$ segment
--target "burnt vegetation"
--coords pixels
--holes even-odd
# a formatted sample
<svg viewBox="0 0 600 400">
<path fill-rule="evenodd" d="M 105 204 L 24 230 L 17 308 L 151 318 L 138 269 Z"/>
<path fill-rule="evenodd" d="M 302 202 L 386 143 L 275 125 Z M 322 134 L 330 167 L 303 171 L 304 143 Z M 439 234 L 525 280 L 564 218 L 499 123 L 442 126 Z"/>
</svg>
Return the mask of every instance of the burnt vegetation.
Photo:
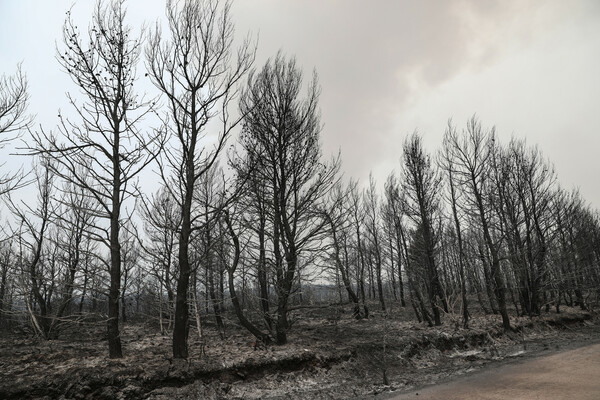
<svg viewBox="0 0 600 400">
<path fill-rule="evenodd" d="M 24 145 L 20 153 L 32 158 L 33 168 L 27 173 L 0 164 L 3 227 L 0 232 L 0 334 L 3 338 L 2 365 L 7 367 L 0 391 L 5 397 L 56 395 L 136 398 L 163 387 L 174 388 L 199 381 L 228 383 L 285 372 L 325 370 L 348 363 L 349 375 L 390 385 L 402 370 L 418 369 L 420 349 L 429 348 L 439 352 L 483 346 L 492 350 L 503 339 L 524 344 L 525 331 L 581 323 L 593 316 L 600 300 L 600 217 L 578 192 L 560 186 L 552 164 L 538 147 L 516 138 L 504 143 L 474 116 L 463 128 L 449 122 L 437 152 L 427 150 L 418 132 L 406 138 L 398 167 L 380 185 L 372 175 L 367 185 L 342 176 L 341 156 L 323 155 L 319 137 L 327 132 L 320 120 L 319 99 L 321 88 L 316 71 L 308 78 L 295 58 L 279 52 L 261 66 L 254 65 L 256 44 L 249 38 L 235 41 L 230 1 L 168 1 L 165 30 L 158 26 L 144 32 L 128 25 L 124 0 L 97 3 L 88 30 L 80 30 L 67 12 L 62 41 L 57 48 L 57 62 L 74 83 L 67 95 L 72 109 L 59 112 L 56 129 L 34 128 L 27 112 L 28 84 L 22 68 L 0 78 L 0 147 L 14 144 L 21 135 Z M 62 385 L 59 373 L 41 380 L 42 366 L 81 363 L 78 387 Z M 203 386 L 201 395 L 226 396 L 229 389 Z M 154 172 L 154 187 L 140 185 L 140 176 Z M 13 357 L 29 367 L 16 371 L 7 366 Z M 146 96 L 139 88 L 144 79 L 157 97 Z M 356 365 L 366 365 L 374 376 L 361 376 Z M 15 387 L 5 386 L 10 378 L 20 377 Z M 103 367 L 96 377 L 90 370 Z"/>
</svg>

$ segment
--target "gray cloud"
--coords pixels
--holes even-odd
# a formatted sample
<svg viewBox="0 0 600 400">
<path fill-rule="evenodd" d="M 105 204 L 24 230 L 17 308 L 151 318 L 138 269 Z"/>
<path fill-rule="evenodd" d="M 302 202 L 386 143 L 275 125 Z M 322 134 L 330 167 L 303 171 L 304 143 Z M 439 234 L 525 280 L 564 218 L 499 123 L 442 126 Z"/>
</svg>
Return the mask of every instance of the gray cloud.
<svg viewBox="0 0 600 400">
<path fill-rule="evenodd" d="M 237 35 L 242 36 L 247 32 L 259 33 L 257 68 L 280 49 L 289 55 L 295 55 L 308 80 L 313 67 L 318 71 L 322 88 L 321 106 L 324 125 L 323 140 L 325 153 L 335 153 L 341 146 L 345 169 L 348 175 L 365 179 L 373 169 L 380 178 L 396 165 L 404 136 L 416 129 L 425 134 L 426 143 L 433 151 L 439 144 L 447 118 L 453 117 L 459 126 L 473 113 L 478 113 L 485 125 L 497 125 L 503 137 L 526 136 L 531 143 L 537 143 L 556 164 L 561 180 L 567 185 L 580 185 L 584 194 L 600 206 L 600 190 L 584 175 L 599 171 L 591 149 L 600 147 L 596 128 L 600 122 L 597 110 L 600 100 L 600 3 L 594 0 L 562 1 L 505 0 L 413 1 L 382 0 L 372 1 L 346 0 L 237 0 L 233 6 Z M 0 2 L 0 11 L 8 21 L 0 27 L 0 35 L 12 39 L 0 42 L 0 69 L 11 71 L 17 61 L 23 59 L 32 85 L 32 111 L 38 114 L 38 122 L 53 125 L 57 107 L 66 107 L 64 92 L 73 88 L 54 60 L 54 41 L 59 39 L 64 12 L 72 5 L 70 0 L 51 2 L 25 0 L 17 2 Z M 147 2 L 129 1 L 129 9 L 133 24 L 158 18 L 164 14 L 164 0 Z M 88 3 L 76 4 L 84 28 L 89 20 Z M 572 151 L 565 151 L 575 138 L 583 145 Z"/>
<path fill-rule="evenodd" d="M 563 2 L 465 0 L 461 1 L 289 1 L 261 0 L 237 3 L 235 9 L 239 16 L 238 28 L 245 30 L 260 28 L 259 63 L 282 47 L 288 54 L 295 54 L 308 73 L 311 67 L 317 68 L 323 88 L 321 104 L 325 125 L 323 141 L 326 152 L 335 152 L 341 146 L 346 171 L 349 175 L 365 179 L 371 169 L 382 173 L 396 166 L 403 138 L 415 129 L 423 130 L 432 151 L 439 145 L 447 117 L 454 117 L 460 126 L 470 114 L 480 113 L 486 125 L 499 125 L 504 136 L 528 136 L 531 143 L 540 142 L 546 154 L 557 154 L 553 142 L 559 142 L 559 131 L 550 133 L 546 127 L 552 126 L 552 111 L 540 97 L 538 112 L 521 114 L 513 108 L 519 103 L 503 92 L 502 84 L 517 98 L 532 98 L 530 80 L 553 87 L 564 77 L 542 65 L 542 69 L 520 76 L 528 66 L 519 65 L 512 71 L 505 60 L 522 59 L 531 53 L 531 65 L 539 66 L 537 59 L 571 44 L 557 42 L 542 50 L 533 48 L 552 34 L 559 38 L 571 32 L 579 40 L 586 40 L 586 33 L 576 29 L 597 25 L 599 4 L 593 1 Z M 554 159 L 564 171 L 566 185 L 577 184 L 585 186 L 586 182 L 566 181 L 575 175 L 561 158 L 569 155 L 560 154 Z M 464 93 L 456 89 L 456 80 L 463 81 Z M 600 192 L 589 193 L 600 205 Z M 484 92 L 486 86 L 498 88 L 498 92 Z M 451 85 L 453 92 L 444 95 L 445 85 Z M 583 84 L 589 84 L 589 76 L 580 76 Z M 429 103 L 433 105 L 428 109 L 420 108 Z M 440 102 L 447 107 L 440 110 Z M 437 96 L 443 100 L 433 100 Z"/>
<path fill-rule="evenodd" d="M 324 143 L 326 149 L 333 151 L 342 144 L 347 169 L 351 174 L 365 176 L 381 157 L 390 157 L 386 149 L 398 147 L 388 145 L 397 135 L 393 132 L 396 116 L 401 113 L 419 88 L 437 86 L 465 69 L 475 69 L 501 56 L 502 38 L 493 37 L 514 19 L 516 2 L 494 2 L 466 1 L 459 2 L 431 1 L 420 2 L 390 1 L 367 2 L 363 1 L 285 1 L 264 0 L 252 2 L 237 2 L 235 9 L 239 16 L 238 29 L 260 27 L 260 46 L 259 59 L 272 54 L 280 48 L 297 56 L 300 63 L 308 69 L 314 66 L 318 71 L 323 86 L 322 107 L 325 122 Z M 419 80 L 419 87 L 415 87 L 413 80 Z M 417 127 L 405 127 L 410 130 Z"/>
</svg>

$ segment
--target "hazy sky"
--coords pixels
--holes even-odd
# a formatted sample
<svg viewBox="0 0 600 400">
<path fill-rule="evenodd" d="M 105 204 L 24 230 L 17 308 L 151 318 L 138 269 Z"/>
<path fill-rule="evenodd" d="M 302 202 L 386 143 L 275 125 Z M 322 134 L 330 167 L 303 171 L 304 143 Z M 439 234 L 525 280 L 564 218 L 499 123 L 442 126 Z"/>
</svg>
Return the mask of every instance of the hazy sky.
<svg viewBox="0 0 600 400">
<path fill-rule="evenodd" d="M 335 153 L 341 148 L 346 175 L 366 180 L 371 170 L 381 182 L 393 168 L 397 168 L 403 139 L 416 129 L 424 135 L 427 147 L 432 151 L 438 150 L 448 118 L 462 128 L 470 116 L 477 114 L 485 127 L 496 126 L 499 136 L 506 141 L 513 135 L 527 138 L 529 144 L 538 144 L 546 156 L 555 164 L 560 182 L 566 187 L 578 186 L 586 199 L 600 208 L 600 163 L 597 157 L 600 147 L 600 1 L 461 0 L 457 1 L 311 0 L 236 0 L 233 9 L 237 33 L 240 37 L 249 32 L 259 37 L 257 68 L 281 48 L 288 55 L 295 55 L 308 80 L 313 68 L 317 70 L 322 88 L 321 109 L 324 126 L 322 137 L 325 154 Z M 12 73 L 20 60 L 30 82 L 31 112 L 37 115 L 36 122 L 50 128 L 56 125 L 58 108 L 69 110 L 64 93 L 76 89 L 54 58 L 56 41 L 60 41 L 61 27 L 72 0 L 0 0 L 0 72 Z M 164 14 L 164 1 L 130 0 L 128 6 L 131 25 L 155 20 Z M 78 0 L 73 11 L 83 30 L 89 23 L 91 1 Z"/>
</svg>

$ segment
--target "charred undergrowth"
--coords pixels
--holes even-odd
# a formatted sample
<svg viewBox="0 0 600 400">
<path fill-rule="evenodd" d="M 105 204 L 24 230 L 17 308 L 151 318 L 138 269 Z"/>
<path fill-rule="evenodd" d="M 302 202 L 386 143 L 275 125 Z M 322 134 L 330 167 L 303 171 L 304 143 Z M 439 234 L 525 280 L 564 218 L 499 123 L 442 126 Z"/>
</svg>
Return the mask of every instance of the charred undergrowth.
<svg viewBox="0 0 600 400">
<path fill-rule="evenodd" d="M 483 317 L 468 330 L 460 329 L 454 330 L 448 325 L 437 328 L 428 328 L 418 324 L 398 320 L 386 321 L 376 315 L 368 321 L 354 321 L 350 318 L 333 323 L 319 320 L 308 320 L 298 325 L 291 344 L 256 350 L 250 348 L 243 334 L 234 332 L 224 341 L 214 341 L 205 354 L 193 353 L 188 361 L 176 360 L 169 357 L 169 338 L 161 335 L 149 335 L 146 327 L 125 331 L 124 344 L 130 355 L 120 360 L 107 360 L 95 346 L 102 347 L 102 342 L 63 341 L 41 342 L 29 339 L 4 338 L 0 358 L 0 398 L 13 399 L 33 398 L 120 399 L 154 398 L 155 393 L 171 388 L 183 391 L 189 385 L 215 385 L 224 388 L 258 385 L 274 376 L 286 375 L 293 382 L 294 377 L 325 379 L 333 386 L 336 382 L 354 382 L 348 386 L 362 385 L 358 393 L 369 393 L 368 386 L 374 384 L 384 369 L 394 384 L 417 384 L 428 371 L 450 370 L 457 366 L 491 362 L 523 348 L 533 351 L 545 350 L 550 342 L 566 341 L 561 332 L 597 331 L 596 317 L 590 312 L 573 311 L 559 314 L 548 314 L 541 317 L 515 319 L 513 331 L 505 332 L 494 316 Z M 223 390 L 216 398 L 238 398 Z M 387 330 L 385 353 L 383 345 L 384 325 Z"/>
<path fill-rule="evenodd" d="M 181 387 L 200 381 L 207 383 L 213 382 L 230 383 L 242 380 L 247 381 L 257 380 L 267 375 L 277 373 L 285 373 L 303 370 L 309 371 L 316 368 L 328 368 L 332 365 L 349 360 L 355 354 L 346 351 L 329 354 L 318 354 L 310 350 L 287 357 L 265 361 L 258 358 L 251 358 L 239 364 L 220 368 L 205 366 L 201 363 L 191 363 L 181 360 L 169 360 L 165 370 L 165 366 L 156 371 L 156 374 L 147 375 L 144 369 L 134 366 L 128 368 L 122 363 L 113 363 L 113 367 L 100 373 L 93 370 L 81 370 L 65 376 L 63 380 L 53 382 L 43 381 L 21 388 L 3 384 L 0 390 L 0 399 L 47 398 L 65 398 L 86 399 L 111 398 L 128 399 L 140 398 L 158 388 L 173 387 Z"/>
</svg>

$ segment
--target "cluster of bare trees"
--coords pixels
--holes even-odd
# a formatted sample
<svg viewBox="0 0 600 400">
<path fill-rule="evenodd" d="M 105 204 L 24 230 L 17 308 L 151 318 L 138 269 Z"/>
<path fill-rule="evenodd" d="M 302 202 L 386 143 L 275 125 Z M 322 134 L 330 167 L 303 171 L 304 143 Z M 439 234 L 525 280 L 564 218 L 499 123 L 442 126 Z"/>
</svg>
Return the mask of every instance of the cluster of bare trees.
<svg viewBox="0 0 600 400">
<path fill-rule="evenodd" d="M 367 298 L 378 299 L 382 310 L 386 309 L 385 298 L 400 299 L 402 305 L 409 299 L 418 320 L 433 325 L 442 324 L 444 314 L 467 328 L 470 315 L 470 299 L 475 299 L 482 312 L 500 314 L 505 329 L 510 329 L 509 308 L 519 315 L 536 315 L 553 305 L 558 312 L 561 304 L 577 305 L 584 309 L 597 299 L 600 274 L 598 252 L 598 214 L 584 203 L 577 191 L 567 192 L 559 186 L 552 166 L 537 147 L 528 146 L 524 141 L 515 139 L 506 144 L 499 143 L 493 129 L 485 130 L 475 117 L 460 132 L 451 124 L 447 127 L 440 152 L 433 155 L 427 153 L 418 134 L 413 134 L 404 143 L 400 171 L 390 175 L 384 185 L 384 199 L 377 200 L 373 182 L 360 194 L 354 182 L 338 190 L 337 200 L 333 202 L 330 215 L 340 222 L 331 229 L 332 257 L 335 261 L 335 273 L 340 276 L 359 317 L 368 315 L 368 309 L 360 315 L 359 303 Z M 387 284 L 382 289 L 382 278 Z"/>
<path fill-rule="evenodd" d="M 373 176 L 364 190 L 356 181 L 342 181 L 339 157 L 323 158 L 320 143 L 319 85 L 316 72 L 308 82 L 294 59 L 279 53 L 260 68 L 253 68 L 254 48 L 248 39 L 236 48 L 229 2 L 184 0 L 167 3 L 167 30 L 156 28 L 143 36 L 127 25 L 123 0 L 97 4 L 89 29 L 82 34 L 67 14 L 57 59 L 81 95 L 68 95 L 72 110 L 60 116 L 56 131 L 30 130 L 26 146 L 36 165 L 26 179 L 19 173 L 0 172 L 0 191 L 11 222 L 0 241 L 0 326 L 20 323 L 46 339 L 56 338 L 73 323 L 88 320 L 106 321 L 109 357 L 121 357 L 120 323 L 132 317 L 149 321 L 173 337 L 173 357 L 187 358 L 189 330 L 194 328 L 203 339 L 203 317 L 211 316 L 221 337 L 226 338 L 228 310 L 232 310 L 239 324 L 264 343 L 285 344 L 294 321 L 294 310 L 308 305 L 315 284 L 331 289 L 328 301 L 351 302 L 355 319 L 367 318 L 375 303 L 385 312 L 390 302 L 413 309 L 417 319 L 436 326 L 450 320 L 467 328 L 472 310 L 501 314 L 504 329 L 510 329 L 510 314 L 533 315 L 565 303 L 585 308 L 598 299 L 600 283 L 600 218 L 577 194 L 558 186 L 553 168 L 537 148 L 515 139 L 503 145 L 473 117 L 462 131 L 449 124 L 439 153 L 429 155 L 417 133 L 405 140 L 399 171 L 391 173 L 380 191 Z M 0 79 L 0 146 L 31 123 L 26 114 L 27 84 L 22 72 Z M 152 163 L 160 178 L 154 194 L 141 191 L 138 178 Z M 139 63 L 145 61 L 145 77 L 160 93 L 150 100 L 139 92 Z M 19 201 L 11 194 L 26 180 L 37 191 L 36 200 Z M 238 140 L 227 154 L 224 150 L 234 131 L 239 131 Z"/>
</svg>

